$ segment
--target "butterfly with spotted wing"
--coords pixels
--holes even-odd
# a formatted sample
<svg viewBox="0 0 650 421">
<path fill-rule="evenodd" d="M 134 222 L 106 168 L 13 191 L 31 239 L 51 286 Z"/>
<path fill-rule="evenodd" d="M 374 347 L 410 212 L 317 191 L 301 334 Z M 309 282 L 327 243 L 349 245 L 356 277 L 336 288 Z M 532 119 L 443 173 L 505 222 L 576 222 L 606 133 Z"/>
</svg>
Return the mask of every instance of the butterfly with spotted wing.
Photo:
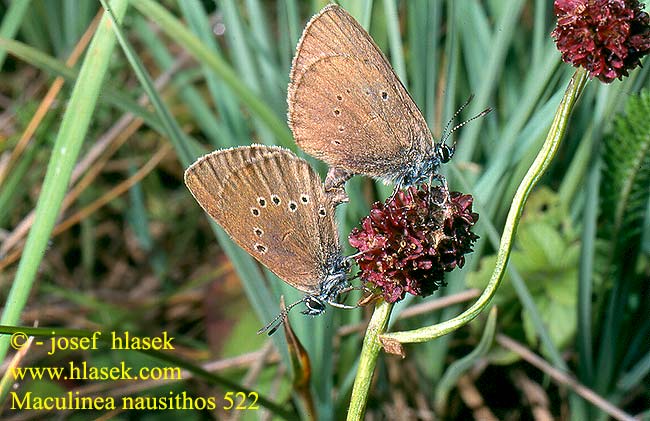
<svg viewBox="0 0 650 421">
<path fill-rule="evenodd" d="M 291 305 L 259 332 L 267 331 L 272 334 L 292 307 L 303 302 L 307 308 L 302 313 L 315 316 L 324 312 L 326 303 L 338 307 L 351 308 L 337 302 L 338 295 L 350 289 L 346 274 L 347 264 L 342 255 L 334 216 L 334 204 L 325 191 L 320 177 L 305 160 L 299 158 L 290 151 L 280 147 L 253 145 L 216 151 L 202 157 L 185 171 L 185 183 L 199 204 L 226 232 L 236 243 L 268 268 L 286 283 L 306 293 L 303 299 Z"/>
<path fill-rule="evenodd" d="M 437 172 L 440 165 L 449 161 L 455 152 L 455 144 L 449 145 L 445 142 L 449 135 L 466 123 L 488 113 L 489 109 L 449 130 L 448 124 L 439 142 L 434 141 L 422 114 L 372 38 L 351 15 L 338 5 L 329 4 L 313 17 L 305 27 L 293 60 L 288 91 L 288 122 L 298 146 L 311 155 L 326 162 L 331 168 L 325 183 L 327 191 L 338 191 L 338 201 L 346 201 L 347 197 L 342 189 L 343 184 L 354 174 L 360 174 L 395 183 L 397 189 L 436 179 L 445 184 L 444 177 Z"/>
</svg>

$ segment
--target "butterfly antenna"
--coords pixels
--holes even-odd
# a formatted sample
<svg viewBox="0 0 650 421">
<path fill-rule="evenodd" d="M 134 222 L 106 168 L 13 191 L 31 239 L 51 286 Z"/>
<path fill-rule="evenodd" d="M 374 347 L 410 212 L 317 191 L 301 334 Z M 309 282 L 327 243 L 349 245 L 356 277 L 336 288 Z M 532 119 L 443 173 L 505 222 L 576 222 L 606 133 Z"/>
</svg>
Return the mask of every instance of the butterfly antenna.
<svg viewBox="0 0 650 421">
<path fill-rule="evenodd" d="M 458 124 L 449 130 L 449 128 L 454 120 L 465 107 L 471 102 L 474 97 L 473 93 L 467 100 L 454 114 L 445 127 L 445 128 L 441 137 L 440 144 L 445 144 L 447 140 L 454 132 L 468 123 L 476 119 L 484 116 L 493 110 L 489 107 L 484 110 L 478 114 L 474 116 L 469 119 Z M 451 151 L 452 156 L 456 146 L 456 141 L 454 141 L 452 145 L 448 147 Z"/>
<path fill-rule="evenodd" d="M 268 331 L 268 337 L 274 334 L 277 330 L 292 308 L 305 301 L 304 298 L 300 300 L 293 303 L 287 307 L 282 310 L 278 315 L 265 326 L 257 331 L 257 334 L 261 334 Z"/>
<path fill-rule="evenodd" d="M 449 135 L 448 131 L 453 122 L 463 109 L 473 100 L 475 94 L 471 94 L 464 104 L 459 107 L 461 108 L 458 109 L 447 123 L 442 132 L 441 137 L 441 143 L 444 143 L 446 139 L 447 139 Z"/>
<path fill-rule="evenodd" d="M 468 123 L 474 120 L 484 116 L 493 110 L 493 109 L 488 107 L 484 110 L 478 114 L 460 123 L 455 126 L 444 135 L 439 143 L 445 143 L 446 141 L 455 131 L 464 126 Z M 469 103 L 467 101 L 458 111 L 455 116 Z M 455 140 L 450 148 L 455 150 L 456 143 Z"/>
</svg>

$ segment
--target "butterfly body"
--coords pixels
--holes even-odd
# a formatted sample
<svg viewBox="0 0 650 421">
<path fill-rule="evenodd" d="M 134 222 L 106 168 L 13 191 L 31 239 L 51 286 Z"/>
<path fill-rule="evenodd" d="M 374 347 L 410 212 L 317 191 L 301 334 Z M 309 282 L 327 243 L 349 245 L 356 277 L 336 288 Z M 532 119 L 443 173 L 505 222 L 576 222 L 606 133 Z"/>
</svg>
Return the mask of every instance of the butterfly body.
<svg viewBox="0 0 650 421">
<path fill-rule="evenodd" d="M 306 308 L 301 314 L 315 316 L 322 314 L 326 309 L 325 303 L 339 307 L 337 299 L 341 293 L 350 288 L 350 284 L 346 276 L 347 267 L 341 259 L 329 265 L 330 272 L 323 281 L 319 283 L 319 292 L 308 293 L 304 300 Z"/>
<path fill-rule="evenodd" d="M 423 152 L 416 152 L 411 162 L 400 168 L 395 174 L 383 179 L 393 182 L 400 187 L 407 187 L 430 181 L 431 178 L 435 178 L 439 177 L 438 170 L 441 164 L 449 162 L 454 152 L 453 148 L 443 143 L 435 143 Z"/>
</svg>

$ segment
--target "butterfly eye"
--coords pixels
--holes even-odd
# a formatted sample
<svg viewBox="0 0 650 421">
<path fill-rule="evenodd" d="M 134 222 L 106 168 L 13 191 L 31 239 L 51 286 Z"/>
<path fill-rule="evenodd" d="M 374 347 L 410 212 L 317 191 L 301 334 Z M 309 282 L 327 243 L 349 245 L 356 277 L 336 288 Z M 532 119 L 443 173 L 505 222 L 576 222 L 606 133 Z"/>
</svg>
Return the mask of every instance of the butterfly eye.
<svg viewBox="0 0 650 421">
<path fill-rule="evenodd" d="M 325 307 L 323 303 L 315 297 L 309 296 L 305 298 L 305 304 L 307 309 L 303 311 L 303 314 L 315 315 L 320 314 L 325 311 Z"/>
<path fill-rule="evenodd" d="M 439 158 L 442 163 L 446 163 L 449 162 L 452 156 L 453 152 L 451 148 L 445 144 L 444 143 L 440 145 L 438 152 Z"/>
</svg>

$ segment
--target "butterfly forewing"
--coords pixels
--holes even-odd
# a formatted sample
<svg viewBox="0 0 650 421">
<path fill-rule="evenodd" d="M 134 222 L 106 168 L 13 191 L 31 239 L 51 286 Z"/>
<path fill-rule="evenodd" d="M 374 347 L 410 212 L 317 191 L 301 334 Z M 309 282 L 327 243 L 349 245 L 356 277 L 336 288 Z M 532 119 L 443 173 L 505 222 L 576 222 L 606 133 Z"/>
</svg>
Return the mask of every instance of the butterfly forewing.
<svg viewBox="0 0 650 421">
<path fill-rule="evenodd" d="M 233 239 L 239 245 L 286 282 L 300 290 L 310 293 L 318 293 L 319 283 L 325 279 L 329 269 L 328 265 L 341 253 L 335 225 L 333 206 L 324 191 L 319 177 L 308 163 L 284 149 L 262 147 L 256 151 L 243 151 L 239 148 L 222 151 L 207 156 L 201 159 L 211 162 L 191 166 L 186 177 L 186 183 L 200 204 Z M 202 174 L 207 174 L 211 182 L 215 173 L 222 174 L 218 189 L 211 189 Z M 218 196 L 204 196 L 205 192 L 213 192 L 218 190 Z M 239 166 L 229 167 L 232 162 L 241 162 Z M 207 171 L 199 172 L 199 168 L 211 168 Z"/>
<path fill-rule="evenodd" d="M 309 22 L 298 45 L 292 68 L 288 95 L 289 123 L 299 146 L 309 153 L 325 161 L 332 166 L 346 169 L 352 172 L 376 176 L 385 176 L 409 163 L 415 153 L 419 153 L 432 143 L 431 135 L 420 112 L 379 49 L 367 33 L 349 14 L 339 7 L 329 5 Z"/>
<path fill-rule="evenodd" d="M 218 197 L 223 187 L 223 183 L 232 172 L 235 171 L 244 164 L 250 162 L 252 159 L 277 153 L 282 153 L 287 150 L 279 147 L 260 145 L 252 145 L 248 147 L 237 147 L 215 151 L 200 158 L 187 169 L 185 173 L 185 182 L 196 198 L 198 191 L 198 196 L 207 197 Z M 209 208 L 212 203 L 207 203 Z"/>
</svg>

